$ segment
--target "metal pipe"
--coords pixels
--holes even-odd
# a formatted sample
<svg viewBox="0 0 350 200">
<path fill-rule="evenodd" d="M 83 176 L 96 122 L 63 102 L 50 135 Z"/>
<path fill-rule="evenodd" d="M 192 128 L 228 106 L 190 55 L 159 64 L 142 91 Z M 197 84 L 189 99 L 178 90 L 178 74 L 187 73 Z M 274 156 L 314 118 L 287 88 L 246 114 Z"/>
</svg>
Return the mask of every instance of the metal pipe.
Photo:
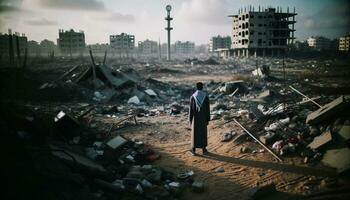
<svg viewBox="0 0 350 200">
<path fill-rule="evenodd" d="M 233 119 L 235 123 L 241 127 L 246 133 L 256 141 L 271 154 L 279 161 L 281 162 L 284 161 L 269 148 L 258 139 L 246 129 L 235 119 Z"/>
<path fill-rule="evenodd" d="M 320 108 L 323 107 L 321 105 L 316 102 L 312 99 L 302 93 L 293 87 L 291 86 L 289 86 L 292 90 L 304 97 L 311 101 L 312 102 Z"/>
</svg>

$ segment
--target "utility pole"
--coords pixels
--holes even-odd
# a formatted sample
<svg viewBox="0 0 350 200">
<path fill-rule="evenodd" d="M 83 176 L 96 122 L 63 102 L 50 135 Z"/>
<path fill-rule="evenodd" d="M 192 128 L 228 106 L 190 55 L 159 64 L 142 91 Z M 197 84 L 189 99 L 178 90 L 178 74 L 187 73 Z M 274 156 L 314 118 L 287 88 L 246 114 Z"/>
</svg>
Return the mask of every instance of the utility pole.
<svg viewBox="0 0 350 200">
<path fill-rule="evenodd" d="M 159 37 L 158 48 L 159 56 L 159 60 L 163 59 L 162 58 L 161 49 L 161 44 L 160 39 Z"/>
<path fill-rule="evenodd" d="M 165 29 L 167 30 L 168 38 L 168 45 L 167 60 L 169 61 L 171 60 L 171 56 L 170 49 L 171 45 L 170 41 L 171 43 L 170 36 L 170 31 L 174 29 L 171 27 L 170 26 L 170 21 L 174 19 L 170 17 L 171 6 L 169 5 L 167 5 L 166 8 L 167 13 L 167 17 L 165 19 L 167 22 L 167 27 Z"/>
</svg>

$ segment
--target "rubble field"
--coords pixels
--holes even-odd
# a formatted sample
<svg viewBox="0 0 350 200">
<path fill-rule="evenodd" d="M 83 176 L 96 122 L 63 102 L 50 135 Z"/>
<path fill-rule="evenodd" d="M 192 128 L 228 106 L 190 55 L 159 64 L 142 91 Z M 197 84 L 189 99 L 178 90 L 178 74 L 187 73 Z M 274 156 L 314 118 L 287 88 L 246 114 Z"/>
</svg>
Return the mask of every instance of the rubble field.
<svg viewBox="0 0 350 200">
<path fill-rule="evenodd" d="M 71 61 L 57 60 L 53 63 L 34 63 L 27 69 L 1 68 L 1 109 L 0 128 L 5 137 L 4 144 L 11 153 L 6 155 L 9 179 L 5 195 L 10 199 L 77 199 L 297 199 L 349 199 L 350 140 L 349 83 L 350 68 L 348 60 L 306 60 L 259 58 L 221 61 L 213 58 L 202 61 L 198 59 L 168 62 L 144 62 L 133 60 L 109 60 L 100 63 L 97 57 L 97 63 L 84 59 Z M 188 121 L 189 99 L 198 81 L 203 81 L 210 100 L 211 118 L 208 128 L 208 155 L 191 156 L 190 151 L 190 125 Z M 13 183 L 20 192 L 11 192 Z"/>
</svg>

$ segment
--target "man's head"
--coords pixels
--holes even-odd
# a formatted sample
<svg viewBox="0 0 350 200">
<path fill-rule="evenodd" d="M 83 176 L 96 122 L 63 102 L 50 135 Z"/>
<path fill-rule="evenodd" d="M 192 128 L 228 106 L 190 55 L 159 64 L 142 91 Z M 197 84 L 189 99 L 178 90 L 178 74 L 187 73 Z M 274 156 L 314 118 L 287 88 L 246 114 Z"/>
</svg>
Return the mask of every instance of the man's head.
<svg viewBox="0 0 350 200">
<path fill-rule="evenodd" d="M 203 83 L 201 82 L 197 82 L 196 84 L 197 90 L 202 90 L 203 88 Z"/>
</svg>

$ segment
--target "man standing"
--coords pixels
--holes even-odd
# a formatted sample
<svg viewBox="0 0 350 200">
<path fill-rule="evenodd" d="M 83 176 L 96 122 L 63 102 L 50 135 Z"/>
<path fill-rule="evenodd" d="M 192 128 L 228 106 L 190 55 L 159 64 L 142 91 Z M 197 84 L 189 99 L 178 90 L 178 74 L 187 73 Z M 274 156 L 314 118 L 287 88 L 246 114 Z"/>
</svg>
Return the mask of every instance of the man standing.
<svg viewBox="0 0 350 200">
<path fill-rule="evenodd" d="M 199 82 L 196 84 L 197 90 L 191 97 L 190 100 L 189 119 L 191 126 L 192 130 L 191 137 L 191 151 L 192 155 L 193 155 L 197 154 L 195 152 L 196 148 L 202 148 L 203 152 L 203 154 L 207 154 L 208 152 L 206 148 L 207 144 L 207 127 L 208 123 L 210 120 L 210 110 L 209 99 L 206 93 L 207 92 L 202 91 L 203 89 L 203 83 Z"/>
</svg>

